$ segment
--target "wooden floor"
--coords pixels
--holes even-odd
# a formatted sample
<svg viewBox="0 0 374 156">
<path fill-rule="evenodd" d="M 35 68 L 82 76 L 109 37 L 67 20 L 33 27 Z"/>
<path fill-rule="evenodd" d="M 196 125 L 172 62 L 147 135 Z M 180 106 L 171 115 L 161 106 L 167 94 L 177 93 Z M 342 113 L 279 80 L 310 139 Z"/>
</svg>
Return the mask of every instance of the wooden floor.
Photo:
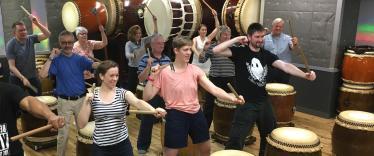
<svg viewBox="0 0 374 156">
<path fill-rule="evenodd" d="M 296 112 L 294 119 L 295 127 L 305 128 L 314 132 L 319 136 L 323 147 L 322 151 L 324 156 L 331 156 L 331 133 L 334 122 L 334 119 L 326 119 L 304 113 Z M 136 118 L 133 114 L 128 117 L 127 124 L 129 128 L 130 138 L 134 151 L 135 155 L 137 155 L 136 147 L 136 143 L 140 121 Z M 160 136 L 160 124 L 155 124 L 153 130 L 152 143 L 147 156 L 154 156 L 158 155 L 161 151 Z M 24 145 L 25 153 L 28 156 L 52 156 L 56 155 L 56 147 L 52 148 L 35 151 Z M 76 143 L 77 139 L 76 138 L 75 126 L 71 124 L 69 140 L 67 151 L 68 156 L 76 156 Z M 259 154 L 258 153 L 259 147 L 259 134 L 256 128 L 253 134 L 258 140 L 253 144 L 245 147 L 244 150 L 255 155 Z M 217 143 L 213 140 L 211 140 L 211 144 L 212 148 L 211 152 L 222 150 L 225 147 L 221 144 Z M 20 120 L 18 123 L 18 127 L 20 127 Z"/>
</svg>

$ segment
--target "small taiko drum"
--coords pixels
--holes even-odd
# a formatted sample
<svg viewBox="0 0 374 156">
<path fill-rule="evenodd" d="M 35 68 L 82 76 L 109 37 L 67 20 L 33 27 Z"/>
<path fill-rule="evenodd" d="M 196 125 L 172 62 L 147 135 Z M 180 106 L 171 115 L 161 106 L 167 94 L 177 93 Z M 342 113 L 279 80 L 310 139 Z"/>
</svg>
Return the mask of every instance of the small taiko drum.
<svg viewBox="0 0 374 156">
<path fill-rule="evenodd" d="M 260 8 L 261 1 L 259 0 L 226 0 L 223 6 L 221 17 L 223 24 L 228 26 L 231 28 L 233 37 L 234 36 L 245 35 L 247 34 L 247 29 L 250 24 L 255 22 L 259 22 L 260 16 Z"/>
<path fill-rule="evenodd" d="M 234 150 L 220 150 L 222 151 L 217 151 L 211 154 L 210 156 L 255 156 L 251 154 L 244 151 Z"/>
<path fill-rule="evenodd" d="M 354 47 L 352 48 L 347 50 L 347 51 L 344 55 L 342 66 L 342 77 L 343 81 L 353 84 L 367 84 L 374 85 L 374 48 L 372 47 Z"/>
<path fill-rule="evenodd" d="M 267 144 L 265 154 L 265 156 L 321 156 L 321 152 L 322 146 L 321 146 L 319 137 L 313 132 L 305 129 L 292 127 L 282 127 L 280 128 L 274 129 L 271 133 L 267 138 Z"/>
<path fill-rule="evenodd" d="M 95 127 L 95 122 L 93 121 L 89 122 L 88 122 L 86 126 L 78 131 L 77 140 L 77 145 L 76 150 L 77 156 L 90 156 L 92 155 L 91 152 L 93 141 L 93 135 Z"/>
<path fill-rule="evenodd" d="M 338 100 L 339 103 L 338 112 L 348 110 L 356 110 L 370 112 L 374 113 L 374 88 L 370 88 L 370 86 L 364 85 L 357 85 L 345 83 L 344 82 L 342 87 L 340 87 L 340 92 Z"/>
<path fill-rule="evenodd" d="M 143 99 L 143 93 L 145 85 L 144 83 L 139 83 L 137 86 L 135 95 L 136 95 L 137 98 L 142 99 Z"/>
<path fill-rule="evenodd" d="M 332 153 L 337 156 L 372 156 L 374 152 L 374 147 L 373 149 L 374 141 L 374 114 L 366 112 L 360 111 L 343 111 L 336 118 L 332 133 Z"/>
<path fill-rule="evenodd" d="M 22 128 L 24 132 L 39 128 L 48 124 L 48 121 L 43 119 L 37 118 L 30 114 L 26 112 L 21 115 Z M 48 144 L 52 142 L 56 141 L 57 136 L 57 132 L 53 132 L 48 130 L 38 133 L 37 133 L 25 138 L 26 140 L 27 141 L 36 144 L 41 144 L 45 143 Z M 51 96 L 38 96 L 37 99 L 48 106 L 51 111 L 56 114 L 57 114 L 57 100 L 55 97 Z"/>
<path fill-rule="evenodd" d="M 95 0 L 74 0 L 76 1 L 67 2 L 63 5 L 62 12 L 62 21 L 65 28 L 67 30 L 71 32 L 74 32 L 76 27 L 81 26 L 85 26 L 83 27 L 87 28 L 89 33 L 97 32 L 99 30 L 98 27 L 98 22 L 103 25 L 106 25 L 107 21 L 108 13 L 107 15 L 107 10 L 104 4 L 99 2 Z"/>
<path fill-rule="evenodd" d="M 214 130 L 214 134 L 211 136 L 218 141 L 218 142 L 223 143 L 227 142 L 229 139 L 229 134 L 231 129 L 233 118 L 235 113 L 236 105 L 234 103 L 217 98 L 215 101 L 215 105 L 213 109 L 213 116 Z M 248 135 L 245 140 L 245 144 L 252 144 L 255 138 L 251 138 L 251 137 L 253 130 L 253 126 L 250 130 Z M 232 93 L 230 93 L 230 96 L 236 96 Z"/>
<path fill-rule="evenodd" d="M 265 88 L 268 93 L 270 97 L 270 100 L 272 104 L 276 119 L 278 125 L 290 124 L 294 115 L 295 97 L 296 91 L 295 91 L 293 86 L 287 84 L 275 83 L 268 83 Z"/>
<path fill-rule="evenodd" d="M 150 12 L 152 12 L 157 18 L 158 32 L 163 36 L 165 40 L 167 40 L 178 35 L 192 36 L 195 30 L 198 25 L 198 14 L 196 4 L 199 5 L 198 1 L 192 0 L 149 0 L 146 4 L 150 11 L 147 8 L 144 13 L 144 23 L 146 31 L 148 35 L 152 35 L 154 31 L 153 18 Z"/>
</svg>

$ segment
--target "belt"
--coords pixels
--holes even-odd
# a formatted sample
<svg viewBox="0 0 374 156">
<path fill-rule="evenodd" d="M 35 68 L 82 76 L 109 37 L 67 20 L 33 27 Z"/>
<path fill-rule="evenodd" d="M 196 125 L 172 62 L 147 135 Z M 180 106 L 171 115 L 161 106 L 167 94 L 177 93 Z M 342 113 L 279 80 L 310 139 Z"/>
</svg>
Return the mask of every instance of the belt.
<svg viewBox="0 0 374 156">
<path fill-rule="evenodd" d="M 57 96 L 63 99 L 70 100 L 77 100 L 85 96 L 87 94 L 85 93 L 82 94 L 77 96 L 69 96 L 59 95 Z"/>
</svg>

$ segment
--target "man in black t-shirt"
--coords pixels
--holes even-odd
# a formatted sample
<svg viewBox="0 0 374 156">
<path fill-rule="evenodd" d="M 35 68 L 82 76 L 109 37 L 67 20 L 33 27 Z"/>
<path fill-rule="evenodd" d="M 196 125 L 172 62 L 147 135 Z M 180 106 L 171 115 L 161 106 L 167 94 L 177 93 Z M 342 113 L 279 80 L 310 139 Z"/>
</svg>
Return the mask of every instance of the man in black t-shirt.
<svg viewBox="0 0 374 156">
<path fill-rule="evenodd" d="M 317 77 L 313 71 L 309 73 L 305 73 L 292 64 L 279 60 L 277 56 L 262 48 L 263 46 L 265 32 L 263 26 L 258 23 L 253 23 L 248 27 L 247 36 L 240 36 L 222 43 L 214 48 L 213 52 L 218 55 L 229 57 L 234 62 L 235 66 L 237 89 L 238 93 L 243 96 L 246 102 L 244 105 L 238 105 L 234 117 L 231 129 L 229 136 L 230 138 L 225 148 L 228 149 L 233 149 L 242 150 L 244 145 L 244 141 L 255 121 L 259 130 L 261 139 L 259 156 L 263 156 L 266 144 L 266 136 L 275 128 L 276 123 L 271 104 L 267 100 L 267 93 L 265 89 L 266 81 L 270 66 L 277 68 L 289 74 L 309 80 L 313 81 Z M 240 43 L 242 46 L 231 47 L 236 43 Z"/>
<path fill-rule="evenodd" d="M 64 126 L 64 118 L 56 116 L 53 112 L 51 112 L 47 105 L 43 104 L 38 100 L 35 97 L 29 96 L 19 87 L 15 85 L 6 83 L 0 82 L 0 156 L 5 156 L 9 155 L 14 156 L 23 156 L 22 144 L 18 141 L 11 141 L 10 138 L 18 134 L 16 123 L 17 119 L 17 113 L 22 109 L 29 112 L 35 116 L 42 118 L 47 119 L 49 124 L 52 124 L 54 129 L 60 128 Z"/>
</svg>

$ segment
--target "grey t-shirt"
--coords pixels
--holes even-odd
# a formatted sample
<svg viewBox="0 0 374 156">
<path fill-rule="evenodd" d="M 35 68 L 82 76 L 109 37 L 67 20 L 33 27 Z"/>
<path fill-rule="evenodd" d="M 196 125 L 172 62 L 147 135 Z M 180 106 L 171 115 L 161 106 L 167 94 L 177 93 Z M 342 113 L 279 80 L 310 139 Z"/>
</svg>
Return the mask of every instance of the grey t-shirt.
<svg viewBox="0 0 374 156">
<path fill-rule="evenodd" d="M 15 37 L 9 40 L 6 46 L 6 56 L 8 60 L 10 59 L 14 59 L 16 68 L 27 78 L 33 78 L 37 77 L 36 74 L 35 55 L 34 44 L 39 42 L 37 35 L 28 35 L 25 44 L 23 44 L 18 41 L 17 41 Z M 11 73 L 9 74 L 13 75 L 15 74 Z"/>
</svg>

